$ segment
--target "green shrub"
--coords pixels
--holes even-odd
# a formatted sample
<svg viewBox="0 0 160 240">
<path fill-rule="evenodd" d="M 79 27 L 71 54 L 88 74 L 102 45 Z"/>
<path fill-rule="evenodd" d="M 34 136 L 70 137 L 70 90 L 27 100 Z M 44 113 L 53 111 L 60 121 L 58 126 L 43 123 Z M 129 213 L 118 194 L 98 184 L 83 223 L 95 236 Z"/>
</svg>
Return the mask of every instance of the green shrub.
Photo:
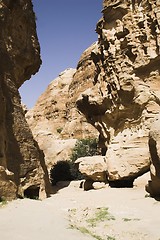
<svg viewBox="0 0 160 240">
<path fill-rule="evenodd" d="M 70 157 L 71 161 L 74 162 L 79 158 L 81 157 L 90 156 L 99 155 L 100 153 L 99 149 L 98 148 L 98 141 L 97 139 L 87 138 L 88 139 L 83 139 L 77 140 L 75 147 L 73 149 L 72 153 Z"/>
<path fill-rule="evenodd" d="M 59 181 L 63 181 L 80 180 L 84 178 L 82 174 L 79 171 L 76 165 L 75 166 L 75 162 L 78 158 L 88 156 L 99 155 L 100 153 L 98 150 L 98 141 L 95 139 L 87 138 L 89 139 L 85 139 L 77 140 L 77 141 L 70 157 L 70 160 L 68 161 L 64 161 L 66 160 L 59 161 L 55 164 L 52 167 L 50 171 L 50 180 L 52 184 L 53 185 L 54 185 Z"/>
<path fill-rule="evenodd" d="M 99 155 L 100 153 L 98 149 L 98 141 L 97 139 L 87 138 L 88 139 L 83 139 L 77 140 L 77 141 L 74 148 L 73 147 L 72 153 L 70 157 L 70 163 L 69 161 L 71 172 L 71 174 L 74 180 L 80 180 L 84 178 L 84 176 L 83 176 L 75 165 L 75 162 L 78 158 L 83 157 L 90 156 Z"/>
</svg>

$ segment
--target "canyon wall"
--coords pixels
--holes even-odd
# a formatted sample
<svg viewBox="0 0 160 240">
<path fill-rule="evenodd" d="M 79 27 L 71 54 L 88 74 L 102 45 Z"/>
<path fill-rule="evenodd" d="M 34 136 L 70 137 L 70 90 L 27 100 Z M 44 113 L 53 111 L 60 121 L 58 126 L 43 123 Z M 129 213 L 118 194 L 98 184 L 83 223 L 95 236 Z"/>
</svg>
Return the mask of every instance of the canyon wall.
<svg viewBox="0 0 160 240">
<path fill-rule="evenodd" d="M 79 96 L 76 103 L 78 108 L 85 116 L 88 122 L 94 126 L 100 133 L 100 140 L 104 155 L 106 154 L 108 177 L 109 181 L 128 180 L 132 180 L 138 176 L 149 170 L 150 158 L 148 144 L 148 135 L 151 124 L 160 111 L 160 16 L 160 5 L 158 1 L 152 0 L 136 0 L 132 1 L 128 0 L 121 1 L 111 0 L 113 1 L 105 0 L 103 3 L 102 17 L 99 21 L 96 28 L 98 35 L 98 42 L 95 48 L 91 52 L 90 57 L 92 66 L 94 62 L 94 77 L 92 77 L 92 85 L 85 90 Z M 90 64 L 85 67 L 85 72 L 89 72 Z"/>
<path fill-rule="evenodd" d="M 132 0 L 116 1 L 104 0 L 103 4 L 102 17 L 97 24 L 96 29 L 98 36 L 98 41 L 89 47 L 82 55 L 78 63 L 76 70 L 70 69 L 60 74 L 58 78 L 49 85 L 46 91 L 39 99 L 35 107 L 26 114 L 26 117 L 36 138 L 50 163 L 54 161 L 54 156 L 53 149 L 59 149 L 57 156 L 64 157 L 61 153 L 65 149 L 60 147 L 61 144 L 67 146 L 62 140 L 92 137 L 97 137 L 97 133 L 94 128 L 99 132 L 99 146 L 104 157 L 105 155 L 107 178 L 111 184 L 119 186 L 131 186 L 135 178 L 149 171 L 150 163 L 153 159 L 151 147 L 148 146 L 148 136 L 152 123 L 159 113 L 160 109 L 160 10 L 160 4 L 154 0 Z M 74 147 L 74 142 L 70 143 Z M 152 179 L 155 174 L 151 174 Z"/>
<path fill-rule="evenodd" d="M 77 139 L 87 138 L 90 137 L 94 138 L 98 136 L 98 132 L 92 125 L 88 124 L 84 116 L 78 112 L 75 102 L 75 95 L 73 100 L 69 89 L 70 85 L 74 85 L 75 79 L 77 75 L 76 69 L 69 68 L 60 73 L 58 77 L 52 81 L 44 92 L 39 98 L 35 106 L 31 109 L 27 111 L 26 116 L 27 121 L 31 129 L 34 136 L 45 155 L 45 161 L 49 170 L 53 165 L 53 164 L 59 160 L 69 160 L 72 150 L 75 145 Z M 76 90 L 79 94 L 83 91 L 84 87 L 85 81 L 81 81 L 81 83 L 76 86 Z M 84 60 L 83 62 L 88 61 Z"/>
<path fill-rule="evenodd" d="M 21 100 L 18 89 L 24 82 L 37 72 L 41 64 L 40 53 L 40 49 L 36 32 L 35 15 L 33 11 L 32 1 L 28 0 L 2 0 L 0 3 L 0 44 L 0 55 L 1 59 L 0 70 L 0 99 L 1 103 L 0 122 L 0 193 L 0 198 L 12 199 L 18 196 L 30 195 L 45 196 L 49 194 L 49 190 L 47 170 L 44 161 L 43 154 L 40 150 L 36 142 L 33 138 L 32 134 L 25 119 L 25 115 L 21 106 Z"/>
</svg>

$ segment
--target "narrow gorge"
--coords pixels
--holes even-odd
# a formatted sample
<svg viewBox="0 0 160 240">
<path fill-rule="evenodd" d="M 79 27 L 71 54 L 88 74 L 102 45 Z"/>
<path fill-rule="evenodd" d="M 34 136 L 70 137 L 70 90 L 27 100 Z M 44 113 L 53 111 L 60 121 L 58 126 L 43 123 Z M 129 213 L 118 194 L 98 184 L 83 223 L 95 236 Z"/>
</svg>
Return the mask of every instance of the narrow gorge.
<svg viewBox="0 0 160 240">
<path fill-rule="evenodd" d="M 0 90 L 1 106 L 1 126 L 0 171 L 0 198 L 13 199 L 17 197 L 31 196 L 33 194 L 41 198 L 49 196 L 50 190 L 48 171 L 55 162 L 68 159 L 77 139 L 98 138 L 102 156 L 98 157 L 105 166 L 102 171 L 105 176 L 104 182 L 109 180 L 110 186 L 132 186 L 135 179 L 151 170 L 151 179 L 145 189 L 153 196 L 160 194 L 159 161 L 159 131 L 158 124 L 159 120 L 160 100 L 160 3 L 154 0 L 132 0 L 117 1 L 103 0 L 102 17 L 97 24 L 96 28 L 97 36 L 97 41 L 84 51 L 75 69 L 67 69 L 51 82 L 47 89 L 39 98 L 34 108 L 26 111 L 22 108 L 20 95 L 18 90 L 21 85 L 39 70 L 41 64 L 39 43 L 37 37 L 35 19 L 31 0 L 21 0 L 10 1 L 4 0 L 0 2 L 1 46 L 1 66 L 0 70 L 1 78 Z M 78 164 L 88 164 L 86 159 L 81 159 Z"/>
<path fill-rule="evenodd" d="M 160 102 L 159 82 L 160 78 L 159 72 L 160 68 L 159 50 L 160 46 L 160 6 L 158 2 L 153 0 L 134 1 L 126 0 L 124 1 L 103 1 L 102 17 L 97 24 L 96 29 L 98 40 L 85 50 L 80 59 L 77 65 L 77 69 L 68 69 L 59 75 L 59 77 L 51 83 L 46 91 L 39 99 L 35 107 L 25 115 L 36 139 L 45 153 L 46 160 L 50 166 L 58 160 L 67 159 L 69 154 L 65 153 L 68 148 L 68 142 L 73 149 L 75 139 L 91 137 L 98 137 L 102 154 L 105 158 L 100 157 L 100 162 L 105 160 L 106 181 L 109 181 L 111 186 L 132 186 L 135 179 L 150 170 L 150 161 L 154 162 L 154 156 L 157 155 L 156 161 L 159 166 L 158 132 L 154 128 L 154 145 L 152 150 L 152 144 L 148 145 L 148 141 L 153 143 L 149 138 L 149 133 L 155 119 L 159 118 Z M 153 195 L 159 194 L 159 182 L 158 171 L 151 164 L 151 174 L 152 180 L 146 188 Z M 56 94 L 60 94 L 62 101 L 55 101 Z M 44 144 L 47 138 L 49 141 L 49 145 Z M 86 164 L 86 160 L 81 159 L 82 164 Z M 155 182 L 156 189 L 154 189 L 153 182 Z M 60 150 L 57 152 L 58 143 Z M 94 162 L 92 167 L 95 167 Z"/>
<path fill-rule="evenodd" d="M 160 0 L 103 0 L 102 7 L 102 16 L 95 27 L 97 41 L 87 48 L 80 57 L 76 68 L 66 68 L 49 84 L 32 109 L 28 109 L 22 101 L 19 91 L 21 86 L 34 75 L 38 72 L 43 63 L 41 59 L 41 48 L 37 35 L 36 16 L 33 10 L 33 0 L 0 0 L 0 54 L 1 58 L 0 71 L 0 99 L 1 103 L 0 122 L 0 215 L 2 220 L 0 226 L 0 232 L 2 240 L 50 240 L 54 239 L 59 240 L 69 239 L 74 240 L 160 240 L 159 220 L 160 210 Z M 43 4 L 51 9 L 57 3 L 51 0 L 49 6 L 45 0 Z M 53 175 L 57 165 L 64 166 Z M 71 177 L 71 170 L 75 173 L 76 178 Z M 42 13 L 46 10 L 41 7 Z M 67 26 L 64 20 L 63 27 Z M 77 18 L 77 5 L 75 13 Z M 37 2 L 42 5 L 42 0 Z M 32 97 L 30 93 L 28 98 Z"/>
</svg>

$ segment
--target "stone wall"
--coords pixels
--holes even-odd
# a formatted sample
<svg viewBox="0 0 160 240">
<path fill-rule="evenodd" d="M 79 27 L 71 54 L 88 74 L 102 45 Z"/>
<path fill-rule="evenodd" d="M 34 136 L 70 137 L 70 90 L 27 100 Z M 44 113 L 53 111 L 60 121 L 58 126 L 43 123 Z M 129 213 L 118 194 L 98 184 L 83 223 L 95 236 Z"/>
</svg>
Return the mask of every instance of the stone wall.
<svg viewBox="0 0 160 240">
<path fill-rule="evenodd" d="M 100 133 L 100 142 L 105 154 L 107 150 L 106 156 L 108 163 L 108 169 L 109 179 L 113 181 L 120 180 L 127 180 L 129 175 L 133 179 L 144 172 L 148 171 L 150 162 L 149 160 L 148 139 L 148 135 L 151 123 L 160 110 L 160 77 L 159 73 L 160 69 L 160 6 L 158 1 L 151 0 L 131 1 L 127 0 L 121 1 L 109 1 L 107 0 L 103 2 L 103 17 L 99 20 L 96 30 L 98 34 L 98 45 L 91 53 L 91 57 L 95 67 L 93 86 L 84 91 L 77 99 L 77 108 L 84 114 L 86 118 Z M 132 167 L 127 166 L 138 166 L 139 170 L 135 172 Z M 86 66 L 85 72 L 89 71 L 89 66 Z"/>
<path fill-rule="evenodd" d="M 29 0 L 2 0 L 0 3 L 0 44 L 0 56 L 1 60 L 0 69 L 0 99 L 1 103 L 0 120 L 0 164 L 1 168 L 0 175 L 0 198 L 12 199 L 19 195 L 24 196 L 26 189 L 39 189 L 38 195 L 46 195 L 49 193 L 49 189 L 47 172 L 44 161 L 43 155 L 34 139 L 26 121 L 24 113 L 21 104 L 21 100 L 18 89 L 24 82 L 37 72 L 41 64 L 40 53 L 40 49 L 36 33 L 35 15 L 33 11 L 32 2 Z"/>
</svg>

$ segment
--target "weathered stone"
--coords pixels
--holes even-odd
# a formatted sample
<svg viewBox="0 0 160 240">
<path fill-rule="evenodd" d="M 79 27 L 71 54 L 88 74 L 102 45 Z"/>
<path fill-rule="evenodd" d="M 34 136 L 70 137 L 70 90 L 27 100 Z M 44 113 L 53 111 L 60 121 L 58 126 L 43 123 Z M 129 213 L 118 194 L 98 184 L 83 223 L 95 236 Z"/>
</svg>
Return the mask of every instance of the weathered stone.
<svg viewBox="0 0 160 240">
<path fill-rule="evenodd" d="M 51 82 L 44 93 L 40 96 L 36 104 L 33 109 L 29 110 L 26 115 L 26 119 L 30 126 L 34 135 L 38 141 L 43 138 L 43 135 L 50 134 L 55 139 L 64 139 L 73 138 L 75 139 L 80 138 L 84 138 L 89 135 L 93 135 L 96 131 L 91 125 L 87 123 L 84 117 L 78 113 L 78 111 L 75 106 L 75 101 L 73 106 L 70 105 L 71 100 L 69 92 L 70 85 L 74 82 L 73 78 L 76 70 L 74 69 L 66 69 L 64 72 L 60 73 L 58 77 Z M 77 87 L 78 90 L 81 87 Z"/>
<path fill-rule="evenodd" d="M 84 157 L 78 158 L 75 162 L 75 164 L 78 164 L 79 171 L 88 179 L 90 179 L 94 181 L 106 181 L 107 179 L 106 173 L 107 169 L 106 160 L 105 162 L 105 157 L 101 156 L 87 156 L 89 157 Z"/>
<path fill-rule="evenodd" d="M 94 76 L 95 66 L 92 60 L 91 56 L 91 52 L 96 48 L 97 44 L 98 43 L 94 43 L 88 48 L 84 51 L 77 65 L 77 68 L 69 87 L 69 94 L 68 96 L 69 98 L 67 102 L 66 107 L 68 111 L 67 118 L 68 119 L 65 126 L 63 134 L 63 138 L 66 136 L 71 137 L 71 136 L 78 139 L 88 138 L 89 137 L 93 138 L 97 138 L 98 134 L 98 133 L 94 127 L 85 119 L 84 115 L 79 112 L 76 107 L 76 101 L 79 96 L 82 92 L 88 88 L 93 86 Z M 69 129 L 72 129 L 72 135 L 68 135 L 69 131 Z"/>
<path fill-rule="evenodd" d="M 144 174 L 135 179 L 133 185 L 135 187 L 139 187 L 144 188 L 148 182 L 148 181 L 150 178 L 150 172 L 148 172 Z"/>
<path fill-rule="evenodd" d="M 147 147 L 148 142 L 148 138 L 147 137 L 145 138 L 141 137 L 137 138 L 131 137 L 130 132 L 129 130 L 127 135 L 127 130 L 126 132 L 126 136 L 118 136 L 114 140 L 109 146 L 106 156 L 108 175 L 108 181 L 127 180 L 134 179 L 148 171 L 149 171 L 150 160 L 149 159 L 149 150 Z"/>
<path fill-rule="evenodd" d="M 151 196 L 157 197 L 156 196 L 160 197 L 160 114 L 155 120 L 152 125 L 150 130 L 149 137 L 149 147 L 151 160 L 150 171 L 151 179 L 146 187 L 147 192 L 149 192 Z"/>
<path fill-rule="evenodd" d="M 9 192 L 9 198 L 15 198 L 15 192 L 23 196 L 26 189 L 32 186 L 39 188 L 44 194 L 48 193 L 48 183 L 47 171 L 42 153 L 40 152 L 39 148 L 32 135 L 25 118 L 24 112 L 21 105 L 21 101 L 18 89 L 22 84 L 34 74 L 37 72 L 41 63 L 39 52 L 40 50 L 36 32 L 35 16 L 33 12 L 32 2 L 29 0 L 24 0 L 8 1 L 2 0 L 0 3 L 0 29 L 1 27 L 0 36 L 0 55 L 1 59 L 0 74 L 0 100 L 1 104 L 0 121 L 0 165 L 14 174 L 11 180 L 6 180 L 1 182 L 1 186 L 4 185 L 1 189 L 0 196 L 8 197 Z M 7 185 L 8 187 L 8 194 L 7 191 Z M 10 186 L 12 190 L 9 190 Z M 15 185 L 17 189 L 15 190 Z"/>
<path fill-rule="evenodd" d="M 75 139 L 64 139 L 66 140 L 58 139 L 54 139 L 52 135 L 41 135 L 41 138 L 40 136 L 37 138 L 40 148 L 44 150 L 43 151 L 45 156 L 45 162 L 49 172 L 50 170 L 50 169 L 53 165 L 55 163 L 62 160 L 69 160 L 72 153 L 72 151 L 75 145 L 77 140 Z"/>
<path fill-rule="evenodd" d="M 75 69 L 68 69 L 63 72 L 59 74 L 59 76 L 50 83 L 46 90 L 39 98 L 36 104 L 33 109 L 29 110 L 26 114 L 26 118 L 29 125 L 37 141 L 39 141 L 39 139 L 43 139 L 43 136 L 50 135 L 55 139 L 59 139 L 63 131 L 66 121 L 67 112 L 66 107 L 66 103 L 68 100 L 68 90 L 74 74 L 75 73 Z"/>
<path fill-rule="evenodd" d="M 92 76 L 93 85 L 91 84 L 77 97 L 77 107 L 85 116 L 88 122 L 92 124 L 99 132 L 100 144 L 103 150 L 103 156 L 108 151 L 106 156 L 108 163 L 110 160 L 109 178 L 113 180 L 132 180 L 137 176 L 145 172 L 149 166 L 149 159 L 147 139 L 152 120 L 160 111 L 160 77 L 159 73 L 160 69 L 160 30 L 160 15 L 158 14 L 160 7 L 157 1 L 136 0 L 132 1 L 125 0 L 123 1 L 111 1 L 105 0 L 103 4 L 104 6 L 102 19 L 97 23 L 98 42 L 95 48 L 91 51 L 90 60 L 95 66 L 95 72 Z M 90 66 L 86 65 L 84 71 L 89 73 Z"/>
<path fill-rule="evenodd" d="M 108 185 L 103 182 L 95 182 L 92 184 L 94 189 L 96 190 L 104 188 L 108 186 Z"/>
<path fill-rule="evenodd" d="M 17 187 L 13 181 L 11 181 L 12 175 L 13 175 L 12 173 L 8 171 L 8 174 L 4 167 L 0 166 L 0 199 L 11 200 L 16 198 L 17 191 Z"/>
<path fill-rule="evenodd" d="M 87 123 L 85 117 L 79 114 L 75 106 L 75 102 L 71 107 L 72 98 L 71 100 L 69 92 L 70 85 L 74 82 L 73 78 L 76 70 L 74 69 L 66 69 L 64 72 L 60 73 L 58 77 L 50 83 L 46 90 L 39 98 L 36 104 L 33 109 L 27 111 L 26 116 L 27 121 L 31 129 L 34 136 L 45 155 L 45 160 L 48 168 L 51 168 L 54 163 L 60 160 L 69 160 L 72 150 L 75 145 L 77 138 L 93 137 L 97 136 L 97 132 L 93 126 Z M 76 87 L 78 90 L 81 87 Z M 85 60 L 83 58 L 83 63 Z"/>
</svg>

